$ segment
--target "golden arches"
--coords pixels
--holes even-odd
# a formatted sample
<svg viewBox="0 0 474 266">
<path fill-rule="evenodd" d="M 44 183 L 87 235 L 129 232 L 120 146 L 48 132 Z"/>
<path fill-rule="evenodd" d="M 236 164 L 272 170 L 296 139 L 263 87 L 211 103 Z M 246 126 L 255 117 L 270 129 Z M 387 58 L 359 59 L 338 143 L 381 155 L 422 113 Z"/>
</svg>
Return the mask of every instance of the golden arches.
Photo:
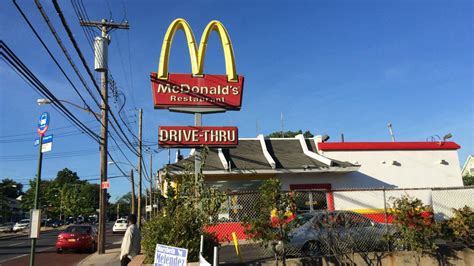
<svg viewBox="0 0 474 266">
<path fill-rule="evenodd" d="M 202 35 L 199 50 L 197 48 L 194 35 L 188 23 L 183 18 L 178 18 L 171 23 L 164 38 L 158 68 L 158 78 L 164 80 L 168 79 L 168 65 L 171 45 L 176 31 L 180 29 L 184 31 L 188 45 L 193 75 L 202 75 L 204 70 L 204 59 L 207 47 L 207 43 L 210 35 L 214 30 L 218 33 L 221 41 L 225 57 L 226 71 L 228 81 L 237 83 L 238 79 L 235 66 L 235 60 L 231 41 L 227 31 L 221 22 L 214 20 L 207 25 Z"/>
</svg>

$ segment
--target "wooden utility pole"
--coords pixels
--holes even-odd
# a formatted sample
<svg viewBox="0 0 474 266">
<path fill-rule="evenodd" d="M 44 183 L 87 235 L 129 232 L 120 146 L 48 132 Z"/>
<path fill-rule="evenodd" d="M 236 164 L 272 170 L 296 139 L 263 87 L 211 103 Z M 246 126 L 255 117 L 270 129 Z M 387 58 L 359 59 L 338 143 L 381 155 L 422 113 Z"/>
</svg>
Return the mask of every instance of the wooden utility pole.
<svg viewBox="0 0 474 266">
<path fill-rule="evenodd" d="M 153 174 L 152 159 L 153 157 L 151 153 L 150 156 L 150 201 L 149 201 L 151 206 L 150 217 L 151 219 L 153 212 L 154 199 L 153 192 Z"/>
<path fill-rule="evenodd" d="M 132 214 L 136 214 L 135 204 L 136 200 L 135 195 L 134 176 L 134 174 L 133 169 L 130 170 L 131 184 L 131 212 Z"/>
<path fill-rule="evenodd" d="M 142 190 L 142 117 L 143 109 L 139 109 L 139 119 L 138 140 L 138 151 L 139 155 L 138 166 L 138 203 L 137 201 L 138 206 L 137 211 L 138 209 L 137 216 L 137 225 L 140 230 L 141 228 L 141 222 L 142 210 L 141 206 Z"/>
<path fill-rule="evenodd" d="M 80 26 L 91 27 L 96 27 L 100 29 L 102 33 L 100 37 L 96 37 L 94 45 L 95 51 L 95 70 L 101 73 L 101 123 L 100 146 L 100 175 L 101 185 L 107 181 L 108 147 L 107 138 L 108 140 L 108 60 L 107 53 L 110 40 L 108 32 L 113 29 L 129 29 L 128 23 L 115 23 L 104 19 L 101 21 L 80 21 Z M 101 187 L 100 191 L 99 206 L 99 217 L 98 240 L 98 254 L 105 254 L 106 230 L 105 226 L 107 202 L 107 190 Z"/>
</svg>

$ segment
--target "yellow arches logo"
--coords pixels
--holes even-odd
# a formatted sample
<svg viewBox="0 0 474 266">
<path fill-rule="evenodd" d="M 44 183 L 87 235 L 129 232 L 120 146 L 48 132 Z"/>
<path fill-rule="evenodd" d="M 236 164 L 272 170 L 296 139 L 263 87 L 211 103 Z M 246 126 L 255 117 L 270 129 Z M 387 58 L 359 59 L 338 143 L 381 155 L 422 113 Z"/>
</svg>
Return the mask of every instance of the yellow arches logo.
<svg viewBox="0 0 474 266">
<path fill-rule="evenodd" d="M 231 41 L 228 33 L 222 23 L 216 20 L 211 21 L 206 27 L 201 37 L 199 47 L 197 47 L 194 35 L 188 23 L 183 18 L 178 18 L 171 23 L 166 33 L 162 46 L 158 69 L 157 78 L 161 80 L 168 80 L 168 65 L 171 45 L 176 31 L 180 29 L 184 31 L 188 46 L 192 70 L 192 74 L 195 76 L 202 76 L 204 69 L 204 60 L 207 48 L 207 44 L 210 34 L 214 31 L 218 32 L 224 52 L 227 78 L 227 82 L 238 82 L 238 77 L 236 72 L 234 55 Z"/>
</svg>

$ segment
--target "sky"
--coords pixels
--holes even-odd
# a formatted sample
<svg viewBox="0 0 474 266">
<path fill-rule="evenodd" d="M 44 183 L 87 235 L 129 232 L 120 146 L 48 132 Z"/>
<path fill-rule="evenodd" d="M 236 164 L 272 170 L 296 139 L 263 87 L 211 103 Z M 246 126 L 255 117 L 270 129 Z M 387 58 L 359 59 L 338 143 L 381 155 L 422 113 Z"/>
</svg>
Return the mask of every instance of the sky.
<svg viewBox="0 0 474 266">
<path fill-rule="evenodd" d="M 93 67 L 93 51 L 75 12 L 74 5 L 82 3 L 90 20 L 110 19 L 129 22 L 130 30 L 113 30 L 109 50 L 109 68 L 118 88 L 126 97 L 123 115 L 133 133 L 137 135 L 137 108 L 143 108 L 143 137 L 149 151 L 145 153 L 146 167 L 150 168 L 149 153 L 153 153 L 153 172 L 168 163 L 168 150 L 157 151 L 158 127 L 162 125 L 193 125 L 193 115 L 153 109 L 149 73 L 157 71 L 163 37 L 169 24 L 176 18 L 186 18 L 198 40 L 208 21 L 216 19 L 224 23 L 232 40 L 236 61 L 237 73 L 245 77 L 242 109 L 221 114 L 203 115 L 203 125 L 239 127 L 239 137 L 253 137 L 281 130 L 309 130 L 314 134 L 328 134 L 336 143 L 343 132 L 346 141 L 392 141 L 386 124 L 392 123 L 396 141 L 426 141 L 452 132 L 452 140 L 460 145 L 459 158 L 461 166 L 469 154 L 474 154 L 474 133 L 473 92 L 474 54 L 473 1 L 257 1 L 117 1 L 74 0 L 58 2 L 89 65 Z M 33 145 L 38 118 L 46 110 L 51 116 L 49 133 L 54 135 L 53 150 L 44 155 L 42 175 L 44 179 L 53 179 L 58 171 L 66 167 L 78 173 L 81 179 L 97 179 L 99 175 L 99 145 L 77 129 L 50 106 L 36 104 L 36 100 L 41 97 L 2 60 L 0 66 L 0 178 L 8 177 L 25 184 L 36 175 L 37 167 L 37 148 Z M 0 1 L 0 37 L 32 71 L 58 98 L 82 105 L 79 97 L 48 55 L 11 1 Z M 18 1 L 19 5 L 71 79 L 94 110 L 98 110 L 63 55 L 33 1 Z M 171 73 L 192 73 L 184 34 L 178 32 L 173 42 L 169 68 Z M 214 33 L 210 38 L 205 61 L 205 73 L 225 74 L 224 56 L 218 36 Z M 50 1 L 40 1 L 82 74 L 87 77 Z M 111 201 L 130 191 L 130 182 L 125 178 L 110 179 Z M 68 105 L 70 110 L 97 133 L 100 126 L 90 114 Z M 112 156 L 127 173 L 132 167 L 110 140 Z M 116 112 L 124 98 L 110 97 L 111 106 Z M 125 155 L 135 166 L 138 159 L 122 145 Z M 121 175 L 114 165 L 109 166 L 109 176 Z M 176 150 L 171 150 L 172 161 Z"/>
</svg>

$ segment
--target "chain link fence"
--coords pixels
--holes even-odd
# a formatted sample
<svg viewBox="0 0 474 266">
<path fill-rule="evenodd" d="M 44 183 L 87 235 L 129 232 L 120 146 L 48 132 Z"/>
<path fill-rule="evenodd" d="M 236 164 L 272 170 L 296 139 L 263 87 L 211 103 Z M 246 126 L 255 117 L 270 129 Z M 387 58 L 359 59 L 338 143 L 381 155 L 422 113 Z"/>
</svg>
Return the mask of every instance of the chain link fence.
<svg viewBox="0 0 474 266">
<path fill-rule="evenodd" d="M 291 242 L 285 247 L 289 256 L 294 257 L 350 256 L 355 253 L 382 252 L 393 251 L 400 247 L 394 245 L 399 234 L 397 227 L 393 225 L 392 204 L 394 199 L 407 195 L 411 197 L 420 199 L 424 205 L 432 206 L 434 221 L 441 222 L 453 216 L 452 208 L 460 208 L 464 206 L 468 206 L 474 209 L 474 187 L 464 187 L 460 188 L 438 188 L 372 189 L 359 190 L 349 189 L 327 190 L 300 190 L 292 191 L 296 208 L 297 221 L 298 225 L 290 232 Z M 278 243 L 272 247 L 263 247 L 248 236 L 242 223 L 245 219 L 255 217 L 260 210 L 259 206 L 260 194 L 254 190 L 250 192 L 229 193 L 214 223 L 208 230 L 215 233 L 221 243 L 220 257 L 223 262 L 234 263 L 249 263 L 272 258 L 279 249 Z M 240 248 L 237 256 L 234 237 Z"/>
</svg>

